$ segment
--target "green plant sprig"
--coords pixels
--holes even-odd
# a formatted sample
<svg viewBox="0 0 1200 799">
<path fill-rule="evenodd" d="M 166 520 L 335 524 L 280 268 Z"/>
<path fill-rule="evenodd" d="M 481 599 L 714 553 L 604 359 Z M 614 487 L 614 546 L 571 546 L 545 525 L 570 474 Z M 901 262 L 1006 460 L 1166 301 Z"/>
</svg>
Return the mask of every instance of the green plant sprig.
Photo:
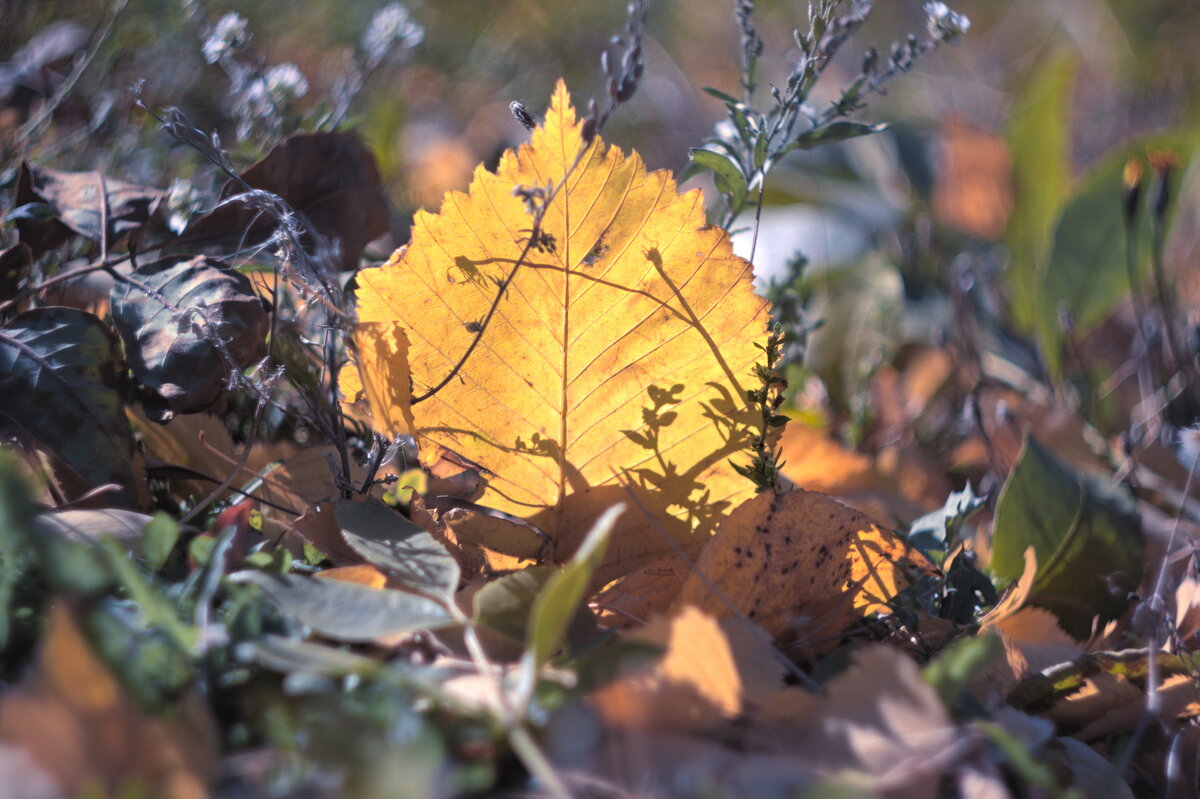
<svg viewBox="0 0 1200 799">
<path fill-rule="evenodd" d="M 788 416 L 776 413 L 783 402 L 787 382 L 779 372 L 779 366 L 783 358 L 785 335 L 783 327 L 777 323 L 772 325 L 765 344 L 755 344 L 765 355 L 765 362 L 755 363 L 754 373 L 759 385 L 746 391 L 746 399 L 759 413 L 759 429 L 751 440 L 753 459 L 749 465 L 731 464 L 738 473 L 751 480 L 756 486 L 759 493 L 769 490 L 782 491 L 782 480 L 780 471 L 784 463 L 781 459 L 782 450 L 771 446 L 771 431 L 783 427 L 788 421 Z"/>
<path fill-rule="evenodd" d="M 691 159 L 683 178 L 709 170 L 725 205 L 719 224 L 727 229 L 755 196 L 756 218 L 761 209 L 765 179 L 775 164 L 793 150 L 806 149 L 882 131 L 887 126 L 848 121 L 843 118 L 865 107 L 867 98 L 895 76 L 910 69 L 916 61 L 967 30 L 971 24 L 966 17 L 949 10 L 943 3 L 925 3 L 929 36 L 922 41 L 914 33 L 893 44 L 885 66 L 874 49 L 864 51 L 860 73 L 825 110 L 817 110 L 806 101 L 838 51 L 865 22 L 874 8 L 874 0 L 852 0 L 850 12 L 838 16 L 837 12 L 844 0 L 817 0 L 809 5 L 808 29 L 792 31 L 802 54 L 783 87 L 771 86 L 772 106 L 762 111 L 754 106 L 758 67 L 763 44 L 753 25 L 754 0 L 737 0 L 735 16 L 740 31 L 741 99 L 711 87 L 704 90 L 724 103 L 729 118 L 701 148 L 691 149 Z"/>
</svg>

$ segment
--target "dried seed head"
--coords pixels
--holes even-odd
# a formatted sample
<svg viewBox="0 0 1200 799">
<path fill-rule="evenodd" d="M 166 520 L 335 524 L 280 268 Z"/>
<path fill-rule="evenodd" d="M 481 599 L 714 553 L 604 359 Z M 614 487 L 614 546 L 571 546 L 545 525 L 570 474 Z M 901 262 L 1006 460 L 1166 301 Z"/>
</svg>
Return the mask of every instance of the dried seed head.
<svg viewBox="0 0 1200 799">
<path fill-rule="evenodd" d="M 510 104 L 509 109 L 514 117 L 527 131 L 531 131 L 536 125 L 534 118 L 525 106 L 521 102 L 513 100 Z"/>
<path fill-rule="evenodd" d="M 1184 466 L 1190 469 L 1194 467 L 1195 463 L 1200 456 L 1200 424 L 1194 424 L 1179 431 L 1178 440 L 1178 458 Z"/>
<path fill-rule="evenodd" d="M 1143 170 L 1140 161 L 1136 158 L 1131 158 L 1126 162 L 1123 172 L 1123 208 L 1126 224 L 1131 226 L 1137 216 L 1137 211 L 1142 189 Z"/>
<path fill-rule="evenodd" d="M 589 146 L 595 137 L 597 130 L 597 120 L 595 116 L 588 116 L 583 121 L 580 134 L 584 146 Z"/>
<path fill-rule="evenodd" d="M 1171 150 L 1165 150 L 1152 149 L 1147 152 L 1147 157 L 1155 174 L 1155 188 L 1151 203 L 1152 211 L 1157 219 L 1162 219 L 1170 202 L 1170 182 L 1172 174 L 1177 162 L 1177 155 Z"/>
<path fill-rule="evenodd" d="M 861 70 L 862 74 L 869 76 L 874 74 L 878 58 L 878 52 L 873 48 L 868 48 L 863 55 Z"/>
</svg>

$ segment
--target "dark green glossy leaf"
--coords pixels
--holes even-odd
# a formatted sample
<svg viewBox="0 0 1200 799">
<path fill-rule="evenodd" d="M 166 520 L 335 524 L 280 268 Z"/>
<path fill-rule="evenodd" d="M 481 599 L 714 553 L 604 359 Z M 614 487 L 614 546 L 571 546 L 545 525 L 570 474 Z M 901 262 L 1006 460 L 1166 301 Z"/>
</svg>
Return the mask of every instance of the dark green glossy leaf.
<svg viewBox="0 0 1200 799">
<path fill-rule="evenodd" d="M 887 124 L 870 124 L 847 121 L 838 121 L 807 132 L 799 136 L 787 149 L 810 149 L 823 145 L 877 133 L 887 129 Z"/>
<path fill-rule="evenodd" d="M 114 285 L 111 297 L 114 325 L 124 342 L 131 367 L 138 380 L 153 393 L 146 410 L 158 421 L 166 421 L 176 414 L 202 411 L 217 402 L 225 392 L 231 369 L 246 368 L 265 356 L 269 316 L 246 276 L 232 270 L 220 261 L 204 257 L 187 260 L 166 260 L 145 265 Z"/>
<path fill-rule="evenodd" d="M 1119 496 L 1102 491 L 1100 487 L 1075 473 L 1029 437 L 999 496 L 994 521 L 991 568 L 998 578 L 1017 579 L 1024 568 L 1024 550 L 1032 545 L 1036 552 L 1038 568 L 1031 601 L 1056 613 L 1068 632 L 1080 639 L 1088 637 L 1094 615 L 1106 620 L 1117 617 L 1127 606 L 1127 594 L 1140 582 L 1143 547 L 1139 519 Z"/>
<path fill-rule="evenodd" d="M 0 426 L 20 438 L 34 441 L 62 462 L 58 475 L 72 498 L 100 484 L 115 483 L 123 488 L 111 494 L 115 504 L 136 505 L 132 464 L 133 438 L 121 398 L 120 385 L 124 371 L 115 337 L 107 325 L 94 315 L 73 308 L 47 307 L 21 313 L 0 331 Z"/>
</svg>

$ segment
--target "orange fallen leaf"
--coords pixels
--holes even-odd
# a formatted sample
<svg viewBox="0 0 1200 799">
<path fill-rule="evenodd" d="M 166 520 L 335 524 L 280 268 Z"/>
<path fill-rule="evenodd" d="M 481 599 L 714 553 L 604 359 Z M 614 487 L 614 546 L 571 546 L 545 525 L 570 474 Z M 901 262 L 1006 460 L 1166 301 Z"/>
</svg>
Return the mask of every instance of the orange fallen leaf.
<svg viewBox="0 0 1200 799">
<path fill-rule="evenodd" d="M 636 640 L 663 646 L 664 655 L 650 666 L 624 674 L 592 694 L 590 701 L 606 724 L 615 727 L 637 729 L 703 730 L 739 714 L 742 708 L 742 684 L 730 644 L 716 619 L 695 607 L 685 606 L 672 617 L 659 616 L 629 637 Z"/>
<path fill-rule="evenodd" d="M 778 639 L 835 638 L 856 620 L 886 608 L 886 602 L 908 584 L 907 570 L 933 571 L 933 565 L 892 532 L 880 527 L 866 516 L 821 493 L 799 490 L 781 495 L 765 493 L 741 505 L 722 524 L 716 536 L 706 544 L 675 605 L 693 604 L 719 617 L 732 615 L 728 602 Z"/>
<path fill-rule="evenodd" d="M 783 463 L 782 474 L 801 488 L 832 494 L 848 493 L 879 485 L 879 477 L 869 456 L 849 449 L 830 436 L 827 431 L 792 422 L 784 430 L 780 441 Z"/>
<path fill-rule="evenodd" d="M 1014 190 L 1011 158 L 1004 140 L 998 135 L 971 125 L 956 117 L 948 117 L 941 125 L 943 156 L 934 190 L 934 205 L 938 218 L 945 223 L 978 237 L 994 241 L 1002 235 L 1014 201 Z"/>
<path fill-rule="evenodd" d="M 25 751 L 45 779 L 53 781 L 63 796 L 91 795 L 98 787 L 102 796 L 125 795 L 130 786 L 140 784 L 144 795 L 174 799 L 203 799 L 217 767 L 218 733 L 208 708 L 193 696 L 186 696 L 162 716 L 149 716 L 130 699 L 104 664 L 93 654 L 73 612 L 60 603 L 50 610 L 35 670 L 17 687 L 0 696 L 0 745 Z"/>
<path fill-rule="evenodd" d="M 326 579 L 352 583 L 378 589 L 382 589 L 386 587 L 388 580 L 387 576 L 377 568 L 369 564 L 356 565 L 332 568 L 317 572 L 314 576 L 321 579 Z"/>
<path fill-rule="evenodd" d="M 598 579 L 617 577 L 649 556 L 670 550 L 659 529 L 692 546 L 711 533 L 723 514 L 753 493 L 753 486 L 733 469 L 729 459 L 744 457 L 754 419 L 744 399 L 766 330 L 767 302 L 754 294 L 751 265 L 733 254 L 727 232 L 707 224 L 701 191 L 680 194 L 669 172 L 648 172 L 636 153 L 628 157 L 597 139 L 585 143 L 565 85 L 557 84 L 544 125 L 533 131 L 531 143 L 504 155 L 494 173 L 478 166 L 468 193 L 449 192 L 439 214 L 417 213 L 411 243 L 382 267 L 359 274 L 358 311 L 361 322 L 400 325 L 408 335 L 413 392 L 422 396 L 448 376 L 482 329 L 480 343 L 453 378 L 426 400 L 413 405 L 414 432 L 424 464 L 439 458 L 444 448 L 480 465 L 484 480 L 478 503 L 527 521 L 546 534 L 550 543 L 511 523 L 478 516 L 455 531 L 510 556 L 566 561 L 602 511 L 627 497 L 622 483 L 629 483 L 651 514 L 628 518 L 615 532 Z M 545 208 L 540 246 L 527 249 L 532 221 L 517 188 L 532 189 L 564 183 Z M 502 281 L 512 278 L 489 323 L 482 326 Z M 380 408 L 375 415 L 393 418 L 395 408 Z"/>
</svg>

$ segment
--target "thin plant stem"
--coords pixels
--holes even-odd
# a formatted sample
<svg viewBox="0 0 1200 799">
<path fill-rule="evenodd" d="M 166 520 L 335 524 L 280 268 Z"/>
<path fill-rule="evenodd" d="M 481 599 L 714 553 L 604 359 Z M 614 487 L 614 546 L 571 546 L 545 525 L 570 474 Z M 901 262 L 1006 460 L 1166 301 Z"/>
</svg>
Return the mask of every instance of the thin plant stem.
<svg viewBox="0 0 1200 799">
<path fill-rule="evenodd" d="M 751 249 L 748 261 L 753 266 L 755 258 L 757 241 L 759 234 L 764 194 L 766 176 L 764 172 L 760 172 L 757 196 L 755 217 L 752 235 Z"/>
<path fill-rule="evenodd" d="M 1151 220 L 1152 242 L 1152 264 L 1156 291 L 1163 323 L 1165 338 L 1174 371 L 1183 371 L 1190 384 L 1193 372 L 1185 356 L 1185 351 L 1178 340 L 1175 323 L 1176 315 L 1174 303 L 1167 288 L 1163 256 L 1165 229 L 1161 221 L 1155 214 Z"/>
</svg>

